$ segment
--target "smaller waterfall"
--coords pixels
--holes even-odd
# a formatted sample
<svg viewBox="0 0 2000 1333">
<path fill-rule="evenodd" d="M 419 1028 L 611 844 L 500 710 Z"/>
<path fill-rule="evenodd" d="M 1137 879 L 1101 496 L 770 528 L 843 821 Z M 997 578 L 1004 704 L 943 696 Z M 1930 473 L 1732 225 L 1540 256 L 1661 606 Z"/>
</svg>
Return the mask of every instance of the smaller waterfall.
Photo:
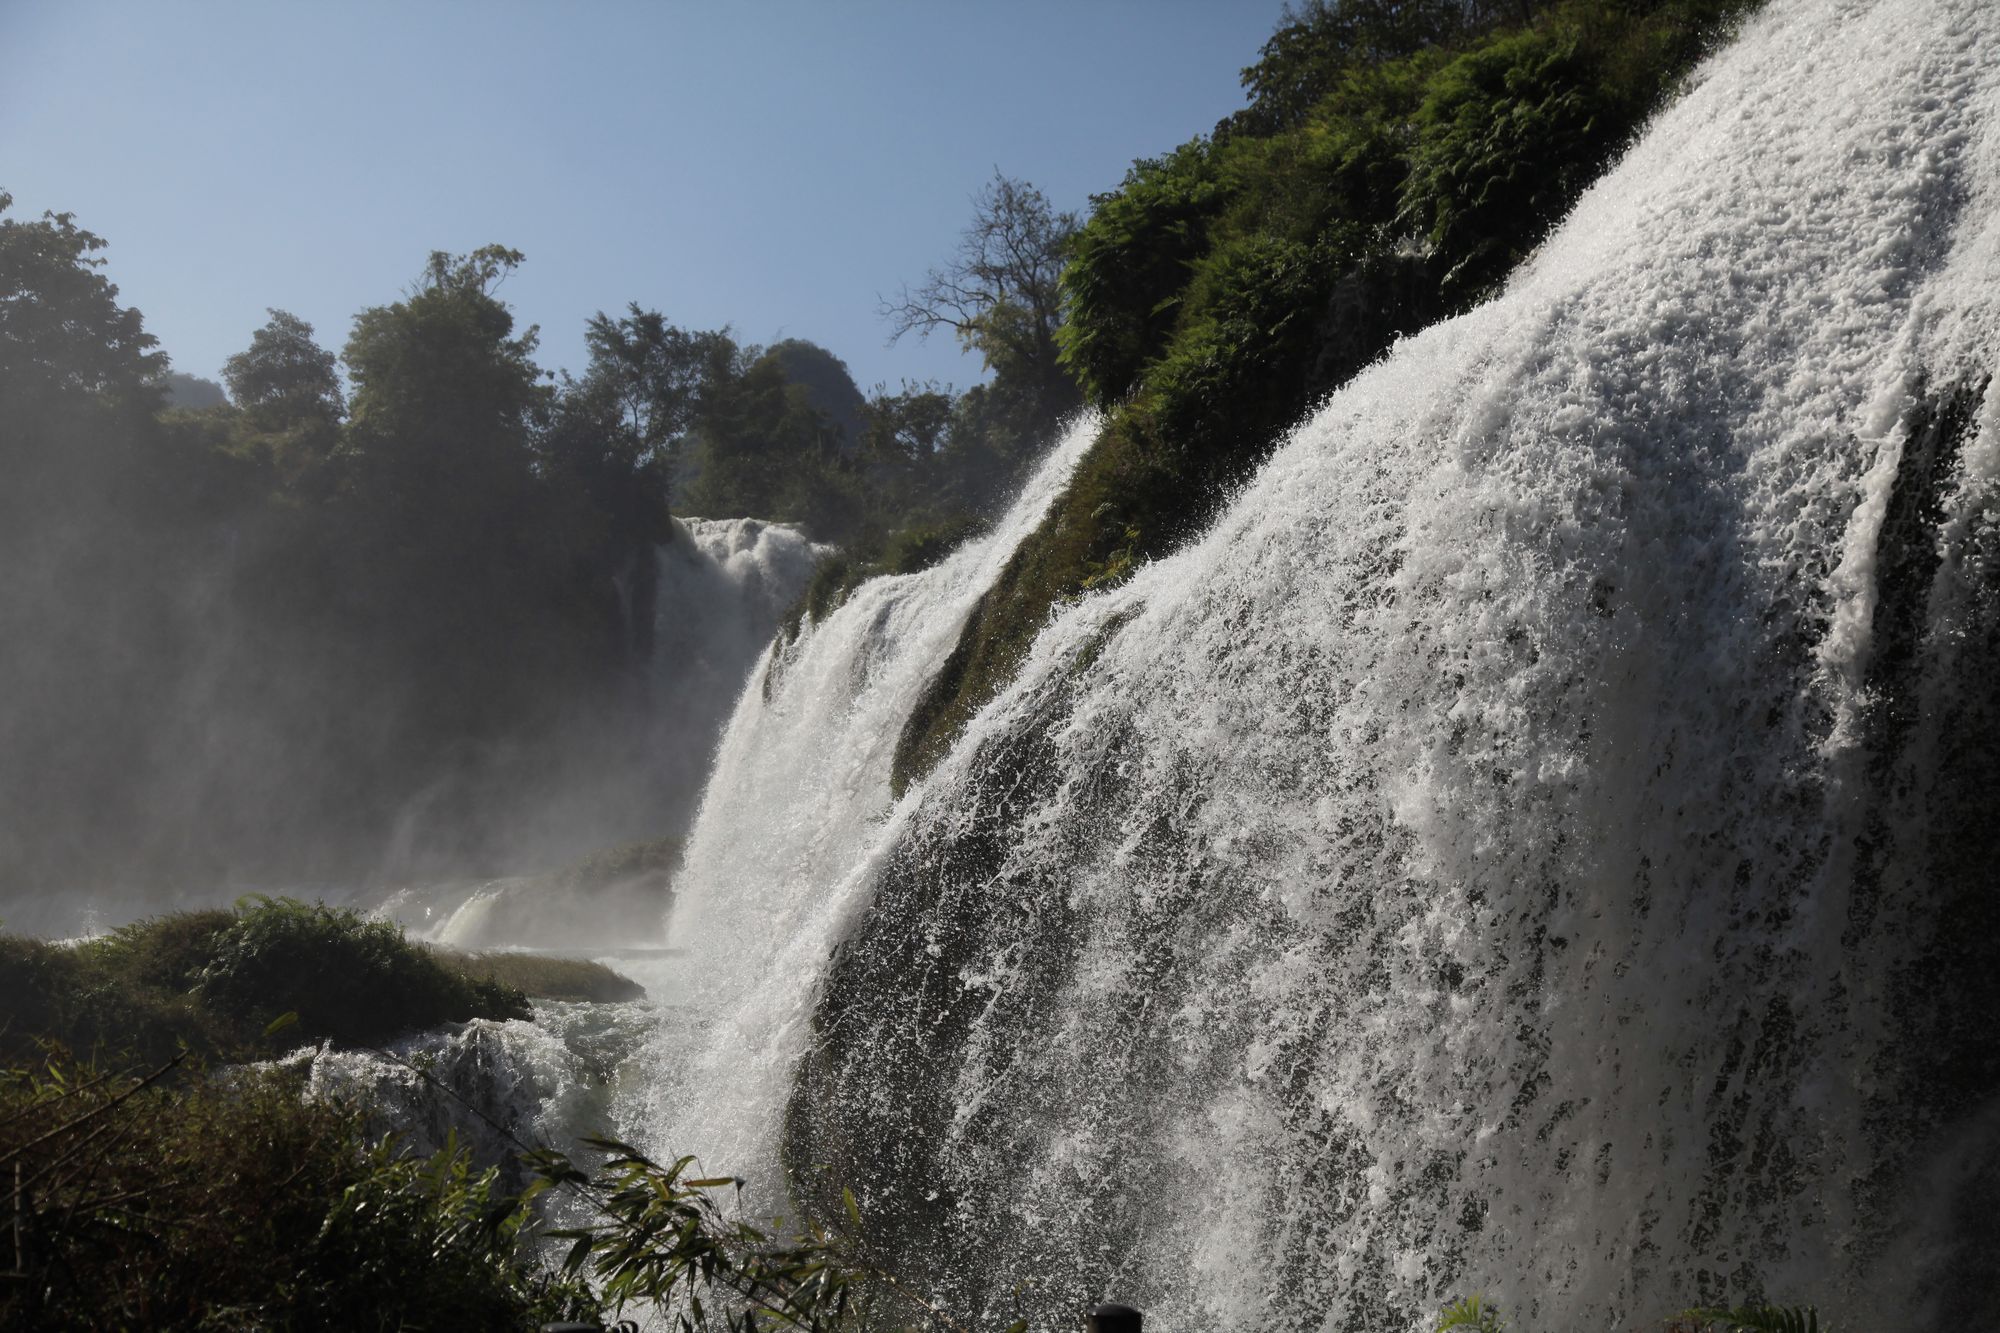
<svg viewBox="0 0 2000 1333">
<path fill-rule="evenodd" d="M 810 1018 L 814 982 L 851 906 L 848 871 L 876 839 L 894 803 L 889 775 L 897 736 L 919 693 L 949 652 L 968 614 L 1023 538 L 1038 525 L 1097 431 L 1096 418 L 1074 423 L 993 531 L 927 571 L 870 580 L 821 623 L 773 647 L 725 733 L 690 839 L 668 941 L 683 951 L 682 1000 L 701 1017 L 695 1029 L 663 1025 L 650 1106 L 638 1118 L 661 1153 L 699 1153 L 708 1164 L 770 1185 L 755 1209 L 777 1209 L 773 1131 Z"/>
<path fill-rule="evenodd" d="M 644 778 L 610 791 L 583 778 L 563 788 L 565 803 L 591 807 L 569 812 L 567 824 L 600 828 L 599 844 L 658 841 L 687 831 L 714 748 L 760 654 L 830 548 L 811 540 L 797 527 L 752 518 L 677 520 L 673 537 L 654 552 L 656 576 L 646 582 L 652 601 L 650 632 L 637 637 L 649 646 L 649 670 L 630 741 Z M 400 886 L 372 908 L 432 942 L 470 949 L 529 947 L 592 952 L 656 932 L 664 903 L 659 875 L 588 876 L 580 883 L 556 873 Z M 521 868 L 571 859 L 531 842 Z"/>
<path fill-rule="evenodd" d="M 650 750 L 659 763 L 664 799 L 663 822 L 668 832 L 684 830 L 696 807 L 713 749 L 759 654 L 770 642 L 785 612 L 801 596 L 817 562 L 833 548 L 813 542 L 797 527 L 751 519 L 679 519 L 675 537 L 657 550 L 658 573 L 652 640 Z"/>
</svg>

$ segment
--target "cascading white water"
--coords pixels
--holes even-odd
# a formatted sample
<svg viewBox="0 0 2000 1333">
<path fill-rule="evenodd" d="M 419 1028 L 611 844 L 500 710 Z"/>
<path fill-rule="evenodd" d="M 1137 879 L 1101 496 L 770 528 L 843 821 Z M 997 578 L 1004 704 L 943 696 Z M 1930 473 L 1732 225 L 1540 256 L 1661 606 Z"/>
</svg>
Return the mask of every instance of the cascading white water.
<svg viewBox="0 0 2000 1333">
<path fill-rule="evenodd" d="M 654 778 L 644 788 L 644 821 L 628 836 L 682 833 L 691 819 L 717 743 L 754 666 L 790 608 L 804 592 L 819 561 L 834 550 L 793 526 L 756 519 L 677 519 L 674 537 L 655 551 L 650 670 L 643 710 L 643 753 Z M 659 918 L 659 894 L 653 882 L 606 883 L 587 895 L 553 892 L 543 878 L 511 877 L 476 883 L 436 883 L 400 887 L 373 908 L 431 942 L 472 949 L 523 945 L 586 951 L 630 942 L 634 930 L 649 938 Z M 582 786 L 572 800 L 601 799 L 597 790 Z"/>
<path fill-rule="evenodd" d="M 1494 303 L 1399 346 L 1305 423 L 1201 542 L 1062 612 L 951 755 L 885 819 L 887 758 L 912 698 L 1028 516 L 931 576 L 866 585 L 839 614 L 778 654 L 731 724 L 698 825 L 675 937 L 697 951 L 709 1028 L 668 1038 L 647 1128 L 657 1144 L 745 1174 L 768 1169 L 780 1137 L 793 1167 L 832 1164 L 907 1272 L 962 1308 L 1061 1310 L 1096 1295 L 1133 1300 L 1159 1329 L 1415 1327 L 1451 1295 L 1482 1289 L 1529 1328 L 1641 1327 L 1697 1300 L 1820 1300 L 1855 1328 L 1946 1327 L 1953 1285 L 1982 1270 L 1963 1238 L 2000 1173 L 1990 1014 L 1957 1012 L 1957 923 L 1980 920 L 1991 876 L 1965 774 L 1991 774 L 2000 390 L 2000 9 L 1984 0 L 1780 0 L 1712 63 Z M 1082 448 L 1077 434 L 1022 504 L 1035 509 Z"/>
<path fill-rule="evenodd" d="M 663 1033 L 652 1103 L 636 1113 L 648 1140 L 670 1153 L 698 1153 L 713 1167 L 756 1177 L 775 1161 L 771 1135 L 786 1094 L 789 1071 L 806 1039 L 815 978 L 825 953 L 840 936 L 858 879 L 854 872 L 892 805 L 891 761 L 903 718 L 954 642 L 974 603 L 1064 485 L 1097 426 L 1088 418 L 1071 428 L 994 528 L 926 571 L 868 581 L 819 625 L 773 645 L 723 738 L 681 870 L 669 941 L 683 954 L 664 978 L 644 977 L 656 994 L 670 993 L 700 1016 L 698 1034 L 676 1025 Z"/>
<path fill-rule="evenodd" d="M 692 816 L 715 746 L 751 670 L 787 612 L 803 592 L 817 563 L 833 548 L 812 542 L 797 528 L 756 519 L 679 519 L 682 534 L 659 548 L 652 645 L 652 751 L 665 772 L 670 809 L 661 814 L 674 829 Z"/>
</svg>

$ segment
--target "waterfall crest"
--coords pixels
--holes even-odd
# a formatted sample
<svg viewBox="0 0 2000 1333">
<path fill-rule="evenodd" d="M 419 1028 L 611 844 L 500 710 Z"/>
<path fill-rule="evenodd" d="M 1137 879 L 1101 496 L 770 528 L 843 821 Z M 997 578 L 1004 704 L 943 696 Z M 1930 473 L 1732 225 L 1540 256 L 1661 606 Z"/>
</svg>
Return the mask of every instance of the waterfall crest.
<svg viewBox="0 0 2000 1333">
<path fill-rule="evenodd" d="M 1816 1300 L 1854 1327 L 1946 1327 L 1996 1239 L 1982 1203 L 2000 1184 L 2000 996 L 1975 943 L 1991 934 L 1996 705 L 2000 311 L 2000 9 L 1979 0 L 1779 0 L 1697 78 L 1495 302 L 1402 344 L 1304 423 L 1204 539 L 1060 613 L 951 755 L 892 811 L 886 762 L 909 699 L 1025 516 L 934 574 L 867 585 L 836 617 L 774 654 L 730 725 L 697 827 L 676 939 L 699 951 L 711 1028 L 670 1036 L 648 1124 L 658 1142 L 747 1175 L 780 1137 L 798 1189 L 831 1164 L 905 1274 L 966 1311 L 1054 1313 L 1115 1295 L 1167 1328 L 1410 1328 L 1454 1294 L 1483 1290 L 1524 1326 L 1577 1328 L 1647 1323 L 1698 1301 Z M 1087 423 L 1029 490 L 1060 485 Z"/>
</svg>

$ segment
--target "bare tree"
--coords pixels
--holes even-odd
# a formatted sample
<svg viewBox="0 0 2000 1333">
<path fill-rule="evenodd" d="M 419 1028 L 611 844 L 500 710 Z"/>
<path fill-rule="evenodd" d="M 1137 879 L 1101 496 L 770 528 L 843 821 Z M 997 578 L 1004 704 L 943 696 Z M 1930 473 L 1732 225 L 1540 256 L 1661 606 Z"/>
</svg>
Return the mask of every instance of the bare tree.
<svg viewBox="0 0 2000 1333">
<path fill-rule="evenodd" d="M 1055 212 L 1044 195 L 1028 183 L 996 173 L 973 201 L 974 215 L 950 264 L 932 270 L 917 289 L 903 288 L 895 301 L 883 301 L 880 313 L 891 323 L 890 343 L 911 332 L 926 337 L 941 328 L 949 328 L 966 348 L 978 351 L 998 379 L 1008 381 L 1059 411 L 1073 405 L 1075 394 L 1057 362 L 1055 334 L 1063 316 L 1059 282 L 1070 239 L 1080 226 L 1075 214 Z"/>
</svg>

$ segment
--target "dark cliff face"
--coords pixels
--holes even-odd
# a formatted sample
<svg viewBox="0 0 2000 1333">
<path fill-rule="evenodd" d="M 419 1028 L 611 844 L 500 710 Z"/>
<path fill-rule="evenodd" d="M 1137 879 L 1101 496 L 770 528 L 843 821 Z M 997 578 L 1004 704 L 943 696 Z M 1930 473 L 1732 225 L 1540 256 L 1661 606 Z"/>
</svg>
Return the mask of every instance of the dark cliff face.
<svg viewBox="0 0 2000 1333">
<path fill-rule="evenodd" d="M 2000 1236 L 1991 1200 L 2000 1188 L 2000 1151 L 1992 1146 L 2000 1063 L 2000 969 L 1992 964 L 1991 943 L 2000 936 L 2000 825 L 1991 808 L 2000 765 L 2000 542 L 1992 498 L 1959 491 L 1990 376 L 1972 383 L 1932 385 L 1914 407 L 1877 545 L 1878 584 L 1868 681 L 1866 808 L 1854 846 L 1856 888 L 1848 928 L 1855 949 L 1864 948 L 1873 919 L 1898 901 L 1928 904 L 1920 935 L 1881 995 L 1890 1023 L 1901 1038 L 1882 1071 L 1871 1111 L 1881 1143 L 1900 1146 L 1870 1185 L 1879 1209 L 1871 1221 L 1884 1242 L 1921 1225 L 1921 1214 L 1950 1220 L 1939 1229 L 1952 1250 L 1927 1326 L 1950 1327 L 1974 1317 Z"/>
</svg>

